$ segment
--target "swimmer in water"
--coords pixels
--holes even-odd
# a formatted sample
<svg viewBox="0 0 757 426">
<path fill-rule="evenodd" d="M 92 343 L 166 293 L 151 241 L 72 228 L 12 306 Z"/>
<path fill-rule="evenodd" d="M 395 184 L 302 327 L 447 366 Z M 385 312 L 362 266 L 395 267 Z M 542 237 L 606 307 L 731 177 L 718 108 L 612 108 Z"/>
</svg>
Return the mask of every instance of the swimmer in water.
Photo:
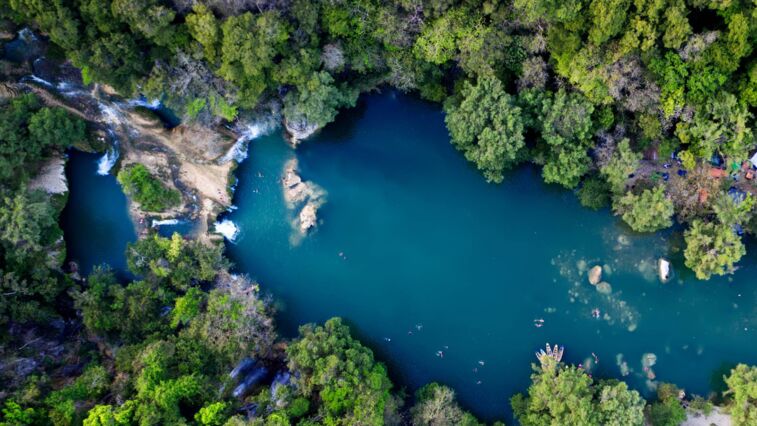
<svg viewBox="0 0 757 426">
<path fill-rule="evenodd" d="M 421 324 L 416 324 L 416 326 L 415 326 L 418 331 L 422 330 L 423 329 L 423 325 Z"/>
<path fill-rule="evenodd" d="M 596 364 L 600 363 L 599 362 L 599 360 L 597 356 L 597 355 L 593 352 L 591 353 L 593 357 Z"/>
<path fill-rule="evenodd" d="M 388 342 L 391 342 L 391 338 L 385 337 L 384 340 Z"/>
<path fill-rule="evenodd" d="M 599 319 L 600 315 L 600 310 L 598 308 L 594 308 L 592 311 L 592 317 L 596 319 Z"/>
<path fill-rule="evenodd" d="M 479 365 L 484 366 L 485 364 L 486 363 L 482 360 L 479 360 L 478 363 Z"/>
</svg>

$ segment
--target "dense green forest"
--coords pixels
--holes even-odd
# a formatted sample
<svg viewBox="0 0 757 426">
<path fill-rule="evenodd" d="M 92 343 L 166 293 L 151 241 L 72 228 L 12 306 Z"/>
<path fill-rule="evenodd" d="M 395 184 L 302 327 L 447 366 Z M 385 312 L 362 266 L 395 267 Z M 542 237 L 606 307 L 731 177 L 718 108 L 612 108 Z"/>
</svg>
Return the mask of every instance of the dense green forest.
<svg viewBox="0 0 757 426">
<path fill-rule="evenodd" d="M 0 0 L 3 29 L 28 25 L 50 38 L 52 53 L 69 59 L 81 72 L 83 83 L 106 83 L 125 96 L 157 97 L 185 120 L 208 125 L 232 121 L 264 108 L 278 110 L 289 130 L 317 129 L 334 120 L 339 109 L 353 106 L 361 92 L 388 85 L 443 104 L 453 145 L 493 183 L 502 182 L 505 170 L 528 161 L 541 166 L 544 181 L 574 190 L 583 205 L 598 209 L 608 206 L 636 232 L 650 232 L 671 226 L 675 220 L 685 225 L 685 263 L 701 278 L 730 273 L 746 252 L 741 234 L 757 232 L 750 158 L 757 146 L 752 129 L 757 98 L 757 2 L 746 0 L 388 0 L 224 0 Z M 271 305 L 250 279 L 230 274 L 220 246 L 151 235 L 130 246 L 125 255 L 135 279 L 122 284 L 106 266 L 80 281 L 63 272 L 65 249 L 57 220 L 66 198 L 27 187 L 42 163 L 73 146 L 87 150 L 93 138 L 85 122 L 62 109 L 46 107 L 35 95 L 23 94 L 0 104 L 0 385 L 0 425 L 125 425 L 129 424 L 274 425 L 480 424 L 458 404 L 451 388 L 431 383 L 409 396 L 391 383 L 387 370 L 339 319 L 301 328 L 299 337 L 289 342 L 276 337 Z M 657 399 L 647 402 L 622 382 L 594 379 L 580 368 L 549 359 L 533 366 L 532 386 L 509 402 L 522 425 L 642 425 L 677 425 L 690 410 L 708 412 L 712 402 L 683 395 L 672 385 L 659 386 Z M 757 368 L 740 365 L 725 375 L 727 390 L 712 401 L 730 411 L 735 425 L 757 425 Z M 118 180 L 149 211 L 171 206 L 172 193 L 137 167 L 122 171 Z"/>
<path fill-rule="evenodd" d="M 255 109 L 275 105 L 290 130 L 306 134 L 334 120 L 339 108 L 354 106 L 359 93 L 386 84 L 444 104 L 452 143 L 493 182 L 502 182 L 503 171 L 527 160 L 542 166 L 544 181 L 577 190 L 581 202 L 592 209 L 608 205 L 636 231 L 649 232 L 670 226 L 674 218 L 691 225 L 685 235 L 687 265 L 701 278 L 730 273 L 745 251 L 740 235 L 755 229 L 749 159 L 755 147 L 753 110 L 757 102 L 757 63 L 752 52 L 757 34 L 757 9 L 752 1 L 663 0 L 475 1 L 432 0 L 234 1 L 219 2 L 138 0 L 72 1 L 4 0 L 1 14 L 8 20 L 36 26 L 81 70 L 84 82 L 106 82 L 124 95 L 140 94 L 161 100 L 186 120 L 228 121 Z M 707 178 L 713 167 L 721 169 L 717 178 Z"/>
</svg>

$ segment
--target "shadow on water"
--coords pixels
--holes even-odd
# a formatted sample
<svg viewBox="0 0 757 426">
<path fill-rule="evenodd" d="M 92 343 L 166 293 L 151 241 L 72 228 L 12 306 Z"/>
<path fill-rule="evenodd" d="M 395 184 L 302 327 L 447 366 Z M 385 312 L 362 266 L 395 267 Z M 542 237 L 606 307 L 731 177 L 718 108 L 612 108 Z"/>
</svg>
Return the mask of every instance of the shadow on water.
<svg viewBox="0 0 757 426">
<path fill-rule="evenodd" d="M 69 187 L 69 197 L 60 219 L 65 238 L 67 250 L 67 262 L 74 261 L 78 264 L 81 276 L 87 276 L 96 265 L 108 264 L 122 281 L 133 278 L 127 267 L 125 256 L 127 244 L 136 240 L 135 228 L 129 216 L 127 200 L 113 174 L 97 175 L 97 168 L 100 155 L 71 150 L 68 154 L 68 161 L 66 167 L 66 175 Z"/>
</svg>

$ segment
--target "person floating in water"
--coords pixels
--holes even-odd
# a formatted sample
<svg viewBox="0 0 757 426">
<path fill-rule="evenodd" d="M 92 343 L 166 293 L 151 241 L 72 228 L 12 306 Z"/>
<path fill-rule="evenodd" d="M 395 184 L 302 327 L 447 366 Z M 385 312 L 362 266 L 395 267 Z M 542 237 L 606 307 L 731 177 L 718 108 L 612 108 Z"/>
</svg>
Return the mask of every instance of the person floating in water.
<svg viewBox="0 0 757 426">
<path fill-rule="evenodd" d="M 391 338 L 386 337 L 383 339 L 387 342 L 391 342 Z"/>
<path fill-rule="evenodd" d="M 543 326 L 545 321 L 541 318 L 537 318 L 539 319 L 534 319 L 534 326 L 538 328 L 539 328 Z"/>
<path fill-rule="evenodd" d="M 599 319 L 600 317 L 600 310 L 598 308 L 594 308 L 592 311 L 592 317 L 596 319 Z"/>
<path fill-rule="evenodd" d="M 594 360 L 594 361 L 597 365 L 599 362 L 599 360 L 597 356 L 593 351 L 591 354 L 593 356 Z"/>
<path fill-rule="evenodd" d="M 436 356 L 442 358 L 444 357 L 444 355 L 443 351 L 439 350 L 438 352 L 437 350 Z"/>
</svg>

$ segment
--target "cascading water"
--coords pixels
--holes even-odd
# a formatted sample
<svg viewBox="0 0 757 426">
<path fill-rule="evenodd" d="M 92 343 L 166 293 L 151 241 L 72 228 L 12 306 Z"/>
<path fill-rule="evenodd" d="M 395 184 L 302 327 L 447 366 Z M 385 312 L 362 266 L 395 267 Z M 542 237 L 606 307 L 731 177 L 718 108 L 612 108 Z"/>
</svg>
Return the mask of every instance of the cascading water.
<svg viewBox="0 0 757 426">
<path fill-rule="evenodd" d="M 97 174 L 103 176 L 108 175 L 116 163 L 119 157 L 119 153 L 118 149 L 116 145 L 112 146 L 114 147 L 108 149 L 108 150 L 98 161 L 98 165 Z"/>
<path fill-rule="evenodd" d="M 221 165 L 233 161 L 240 163 L 247 158 L 248 146 L 249 142 L 259 137 L 270 133 L 277 127 L 276 120 L 272 115 L 269 119 L 256 121 L 252 123 L 236 126 L 241 135 L 225 155 L 223 155 L 218 161 Z"/>
<path fill-rule="evenodd" d="M 224 164 L 233 161 L 240 163 L 246 159 L 248 155 L 249 142 L 269 133 L 273 131 L 277 126 L 277 119 L 272 115 L 266 119 L 260 120 L 247 124 L 238 126 L 241 135 L 227 152 L 218 161 L 219 164 Z M 215 232 L 222 234 L 229 242 L 234 242 L 240 233 L 239 227 L 232 221 L 228 219 L 224 219 L 214 223 Z M 229 211 L 234 210 L 236 206 L 230 206 Z M 232 191 L 236 188 L 233 185 Z"/>
<path fill-rule="evenodd" d="M 232 221 L 228 219 L 225 219 L 221 221 L 214 224 L 214 231 L 222 235 L 229 241 L 234 242 L 238 236 L 240 232 L 239 227 Z"/>
<path fill-rule="evenodd" d="M 141 97 L 127 101 L 127 105 L 133 107 L 140 106 L 152 110 L 157 110 L 162 107 L 160 99 L 154 99 L 148 102 L 147 98 L 141 96 Z"/>
<path fill-rule="evenodd" d="M 153 220 L 152 223 L 152 228 L 156 228 L 160 226 L 173 225 L 177 225 L 182 222 L 177 219 L 167 219 L 163 220 Z"/>
</svg>

